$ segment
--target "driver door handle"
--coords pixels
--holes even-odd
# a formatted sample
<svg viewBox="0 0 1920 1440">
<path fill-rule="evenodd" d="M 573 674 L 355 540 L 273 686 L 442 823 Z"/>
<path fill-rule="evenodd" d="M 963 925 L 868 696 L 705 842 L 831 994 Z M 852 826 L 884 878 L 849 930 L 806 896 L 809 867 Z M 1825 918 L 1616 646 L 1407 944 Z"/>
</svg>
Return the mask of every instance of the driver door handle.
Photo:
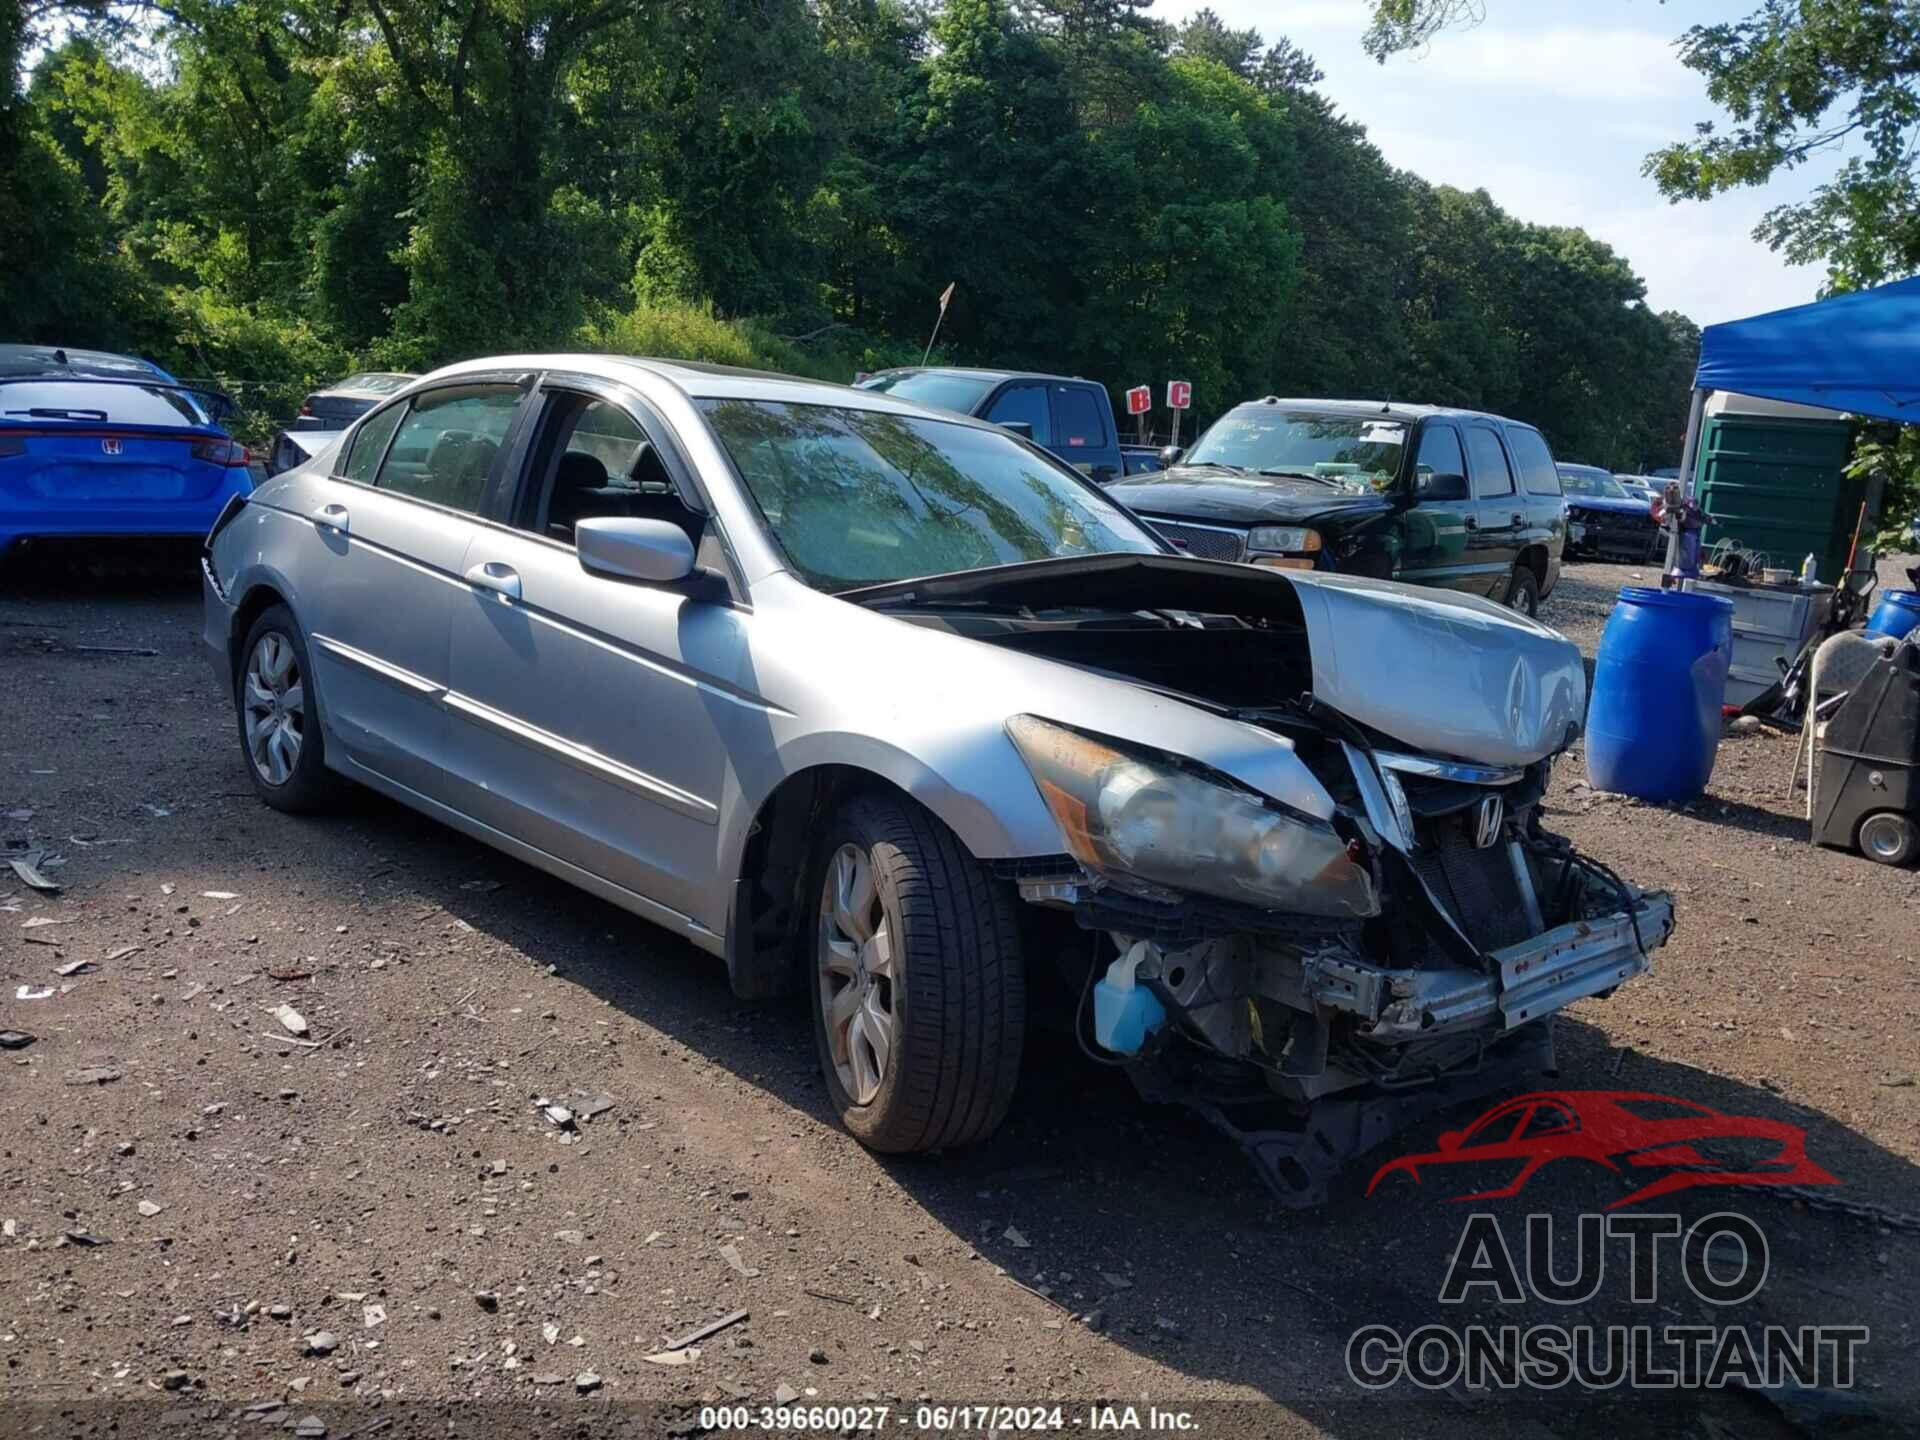
<svg viewBox="0 0 1920 1440">
<path fill-rule="evenodd" d="M 1472 515 L 1467 515 L 1464 520 L 1464 528 L 1471 531 L 1477 531 L 1478 527 L 1478 522 L 1476 517 Z"/>
<path fill-rule="evenodd" d="M 329 503 L 321 506 L 312 512 L 311 518 L 318 525 L 335 530 L 343 534 L 349 533 L 350 514 L 345 506 L 337 503 Z"/>
<path fill-rule="evenodd" d="M 1512 516 L 1512 526 L 1516 529 L 1522 529 L 1525 525 L 1525 518 L 1522 513 L 1516 512 Z"/>
<path fill-rule="evenodd" d="M 520 576 L 511 566 L 501 562 L 484 562 L 467 569 L 464 579 L 472 586 L 494 592 L 505 599 L 517 601 L 523 596 Z"/>
</svg>

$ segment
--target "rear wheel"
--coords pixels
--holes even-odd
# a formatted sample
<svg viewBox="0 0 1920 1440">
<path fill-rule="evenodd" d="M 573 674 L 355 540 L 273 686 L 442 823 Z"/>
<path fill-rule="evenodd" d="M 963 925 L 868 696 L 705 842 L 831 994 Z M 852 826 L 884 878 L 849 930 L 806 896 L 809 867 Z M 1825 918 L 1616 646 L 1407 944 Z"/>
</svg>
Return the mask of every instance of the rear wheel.
<svg viewBox="0 0 1920 1440">
<path fill-rule="evenodd" d="M 294 813 L 305 813 L 324 808 L 336 795 L 339 784 L 324 766 L 324 744 L 307 650 L 297 625 L 285 606 L 275 605 L 262 612 L 246 635 L 235 695 L 241 743 L 255 791 L 271 807 Z"/>
<path fill-rule="evenodd" d="M 1861 822 L 1857 837 L 1858 847 L 1862 854 L 1880 863 L 1893 866 L 1905 865 L 1912 861 L 1920 844 L 1913 821 L 1907 816 L 1898 812 L 1882 811 L 1868 816 Z"/>
<path fill-rule="evenodd" d="M 1531 618 L 1537 616 L 1540 600 L 1538 579 L 1530 566 L 1521 565 L 1515 567 L 1511 577 L 1506 602 L 1508 606 Z"/>
<path fill-rule="evenodd" d="M 846 1127 L 867 1147 L 890 1152 L 931 1150 L 976 1141 L 993 1131 L 1006 1112 L 1018 1073 L 1026 1020 L 1024 974 L 1011 899 L 943 824 L 909 802 L 871 796 L 851 803 L 829 824 L 815 873 L 813 1009 L 817 1042 L 832 1101 Z"/>
</svg>

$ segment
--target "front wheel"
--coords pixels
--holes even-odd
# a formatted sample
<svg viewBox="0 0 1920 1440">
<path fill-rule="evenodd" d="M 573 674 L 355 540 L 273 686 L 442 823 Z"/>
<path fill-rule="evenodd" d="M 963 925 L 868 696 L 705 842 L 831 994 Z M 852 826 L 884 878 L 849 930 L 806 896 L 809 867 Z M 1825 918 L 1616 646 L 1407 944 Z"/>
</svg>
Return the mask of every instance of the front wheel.
<svg viewBox="0 0 1920 1440">
<path fill-rule="evenodd" d="M 268 806 L 293 813 L 307 813 L 325 808 L 337 793 L 337 783 L 325 767 L 316 696 L 305 642 L 288 608 L 275 604 L 256 618 L 243 643 L 241 668 L 236 679 L 235 697 L 241 743 L 255 791 Z"/>
<path fill-rule="evenodd" d="M 1511 577 L 1506 602 L 1509 607 L 1530 618 L 1537 617 L 1540 602 L 1539 581 L 1531 567 L 1522 565 L 1515 567 Z"/>
<path fill-rule="evenodd" d="M 872 1149 L 888 1152 L 925 1151 L 968 1143 L 987 1136 L 1004 1117 L 1017 1077 L 1026 1023 L 1024 971 L 1011 899 L 941 822 L 909 802 L 869 796 L 846 805 L 827 828 L 815 871 L 813 1010 L 817 1043 L 834 1107 L 853 1136 Z"/>
</svg>

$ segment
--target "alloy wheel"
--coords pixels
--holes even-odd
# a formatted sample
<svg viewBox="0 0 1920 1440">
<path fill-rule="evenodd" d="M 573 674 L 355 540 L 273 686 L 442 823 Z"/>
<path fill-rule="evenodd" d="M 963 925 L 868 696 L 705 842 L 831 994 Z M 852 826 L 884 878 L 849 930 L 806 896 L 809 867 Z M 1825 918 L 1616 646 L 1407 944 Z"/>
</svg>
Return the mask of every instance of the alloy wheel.
<svg viewBox="0 0 1920 1440">
<path fill-rule="evenodd" d="M 820 1001 L 832 1060 L 839 1083 L 857 1105 L 872 1104 L 886 1076 L 898 1036 L 899 976 L 891 928 L 877 889 L 871 856 L 859 845 L 842 844 L 827 866 L 820 911 L 819 958 Z"/>
<path fill-rule="evenodd" d="M 250 656 L 243 682 L 246 737 L 250 761 L 265 782 L 277 786 L 285 784 L 298 765 L 303 738 L 304 716 L 304 684 L 292 643 L 282 634 L 271 630 L 260 636 Z"/>
</svg>

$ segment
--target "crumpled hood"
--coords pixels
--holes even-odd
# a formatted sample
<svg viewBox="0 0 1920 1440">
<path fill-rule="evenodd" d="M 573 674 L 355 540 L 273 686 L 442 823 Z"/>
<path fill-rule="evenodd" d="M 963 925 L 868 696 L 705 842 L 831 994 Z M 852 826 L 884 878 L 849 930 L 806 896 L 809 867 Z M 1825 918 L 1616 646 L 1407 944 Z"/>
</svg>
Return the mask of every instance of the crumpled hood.
<svg viewBox="0 0 1920 1440">
<path fill-rule="evenodd" d="M 1585 715 L 1585 672 L 1578 648 L 1555 631 L 1486 599 L 1446 590 L 1334 573 L 1279 570 L 1172 555 L 1110 553 L 1009 565 L 866 587 L 838 597 L 858 602 L 912 598 L 998 602 L 1042 609 L 1093 606 L 1162 608 L 1289 623 L 1298 612 L 1307 630 L 1316 698 L 1413 750 L 1493 765 L 1526 765 L 1562 750 L 1579 731 Z"/>
<path fill-rule="evenodd" d="M 1579 650 L 1558 632 L 1483 598 L 1389 581 L 1333 574 L 1280 572 L 1297 590 L 1308 628 L 1315 698 L 1416 750 L 1494 765 L 1526 765 L 1560 751 L 1579 733 L 1585 714 L 1586 678 Z"/>
<path fill-rule="evenodd" d="M 1565 498 L 1569 510 L 1580 509 L 1634 515 L 1651 521 L 1649 501 L 1622 497 L 1588 496 L 1568 493 Z"/>
</svg>

